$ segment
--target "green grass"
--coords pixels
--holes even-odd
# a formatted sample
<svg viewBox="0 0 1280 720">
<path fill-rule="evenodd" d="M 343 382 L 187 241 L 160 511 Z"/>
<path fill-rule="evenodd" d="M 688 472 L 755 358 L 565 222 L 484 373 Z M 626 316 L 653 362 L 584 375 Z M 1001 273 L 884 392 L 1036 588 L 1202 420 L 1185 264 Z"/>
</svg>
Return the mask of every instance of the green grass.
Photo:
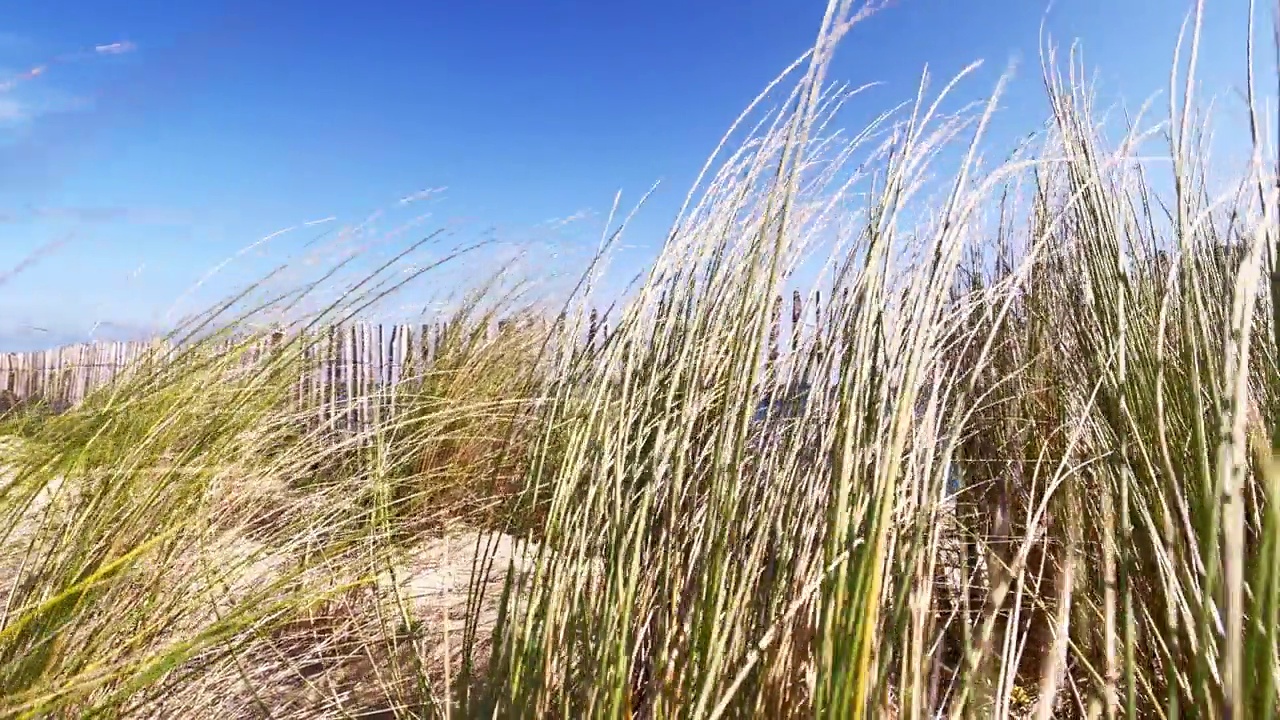
<svg viewBox="0 0 1280 720">
<path fill-rule="evenodd" d="M 314 427 L 290 403 L 306 340 L 292 340 L 248 372 L 210 339 L 151 363 L 62 416 L 15 413 L 0 420 L 6 470 L 0 496 L 0 715 L 16 717 L 424 717 L 1275 718 L 1280 612 L 1280 406 L 1275 285 L 1267 283 L 1278 234 L 1276 171 L 1254 126 L 1255 161 L 1222 192 L 1210 190 L 1207 133 L 1188 71 L 1173 72 L 1168 118 L 1133 117 L 1118 143 L 1100 132 L 1078 58 L 1046 52 L 1043 77 L 1053 112 L 1043 133 L 1002 163 L 986 161 L 984 131 L 999 99 L 949 112 L 956 83 L 922 82 L 919 96 L 856 133 L 836 128 L 835 114 L 856 92 L 825 84 L 829 54 L 856 14 L 834 2 L 814 49 L 769 89 L 774 106 L 714 163 L 600 349 L 582 348 L 584 294 L 574 295 L 556 321 L 480 333 L 496 315 L 527 310 L 512 298 L 464 303 L 447 344 L 397 394 L 398 411 L 355 438 Z M 799 336 L 796 350 L 769 362 L 774 300 L 813 257 L 826 263 L 819 323 Z M 454 553 L 473 578 L 455 616 L 404 591 L 415 561 L 442 537 L 467 539 Z M 388 265 L 343 301 L 307 319 L 315 329 L 343 319 L 402 284 Z M 242 297 L 210 313 L 234 329 L 298 300 L 293 294 L 245 311 Z M 803 385 L 814 388 L 794 412 L 752 420 L 767 396 Z M 1194 15 L 1179 57 L 1201 53 Z M 1139 163 L 1159 145 L 1168 163 Z"/>
</svg>

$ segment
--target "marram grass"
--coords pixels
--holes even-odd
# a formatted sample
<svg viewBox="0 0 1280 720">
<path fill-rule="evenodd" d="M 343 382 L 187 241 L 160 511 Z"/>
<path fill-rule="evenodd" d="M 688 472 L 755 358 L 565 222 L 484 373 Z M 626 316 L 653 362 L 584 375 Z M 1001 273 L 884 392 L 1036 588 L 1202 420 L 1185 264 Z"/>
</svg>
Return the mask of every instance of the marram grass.
<svg viewBox="0 0 1280 720">
<path fill-rule="evenodd" d="M 1133 116 L 1117 140 L 1101 130 L 1077 55 L 1044 51 L 1044 81 L 1052 113 L 1043 132 L 1000 164 L 985 160 L 986 129 L 1000 98 L 952 112 L 955 85 L 922 82 L 918 96 L 851 135 L 836 122 L 859 92 L 826 84 L 832 48 L 865 12 L 834 1 L 814 49 L 769 89 L 777 104 L 711 168 L 599 347 L 583 348 L 579 297 L 543 322 L 515 324 L 494 337 L 479 331 L 496 313 L 468 303 L 452 320 L 453 338 L 398 391 L 397 409 L 355 435 L 316 425 L 289 402 L 307 361 L 302 339 L 289 340 L 249 370 L 219 336 L 184 344 L 64 414 L 6 416 L 0 511 L 0 713 L 14 717 L 424 717 L 1275 718 L 1279 699 L 1280 491 L 1275 252 L 1280 201 L 1260 104 L 1250 88 L 1254 162 L 1216 191 L 1193 78 L 1201 7 L 1180 46 L 1166 121 Z M 403 592 L 410 560 L 441 537 L 474 538 L 454 552 L 473 577 L 456 617 Z M 776 352 L 775 299 L 816 261 L 825 268 L 808 324 Z M 397 288 L 387 267 L 309 323 L 337 322 Z"/>
</svg>

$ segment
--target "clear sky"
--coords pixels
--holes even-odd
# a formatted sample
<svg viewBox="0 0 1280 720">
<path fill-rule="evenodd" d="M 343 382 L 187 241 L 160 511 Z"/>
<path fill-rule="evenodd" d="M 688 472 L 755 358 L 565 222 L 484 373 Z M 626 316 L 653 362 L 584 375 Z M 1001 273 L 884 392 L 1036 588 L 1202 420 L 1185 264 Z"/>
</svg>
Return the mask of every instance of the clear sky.
<svg viewBox="0 0 1280 720">
<path fill-rule="evenodd" d="M 0 342 L 0 351 L 86 339 L 95 324 L 100 338 L 162 323 L 167 312 L 191 310 L 298 249 L 321 232 L 358 224 L 375 211 L 388 210 L 366 236 L 397 229 L 418 216 L 417 232 L 443 225 L 457 230 L 452 243 L 485 235 L 507 242 L 537 241 L 547 267 L 592 250 L 616 191 L 627 206 L 658 180 L 663 186 L 628 235 L 623 265 L 649 258 L 707 154 L 737 114 L 773 76 L 812 43 L 824 10 L 824 0 L 714 0 L 619 3 L 584 0 L 363 2 L 324 0 L 161 2 L 154 0 L 43 1 L 7 7 L 0 29 Z M 968 97 L 982 97 L 1012 59 L 1021 65 L 996 130 L 1014 136 L 1034 126 L 1044 116 L 1037 45 L 1044 0 L 901 0 L 853 31 L 839 52 L 833 78 L 887 84 L 860 99 L 867 115 L 911 96 L 924 64 L 946 77 L 979 58 L 988 66 L 963 87 Z M 1140 100 L 1165 88 L 1171 54 L 1188 2 L 1181 0 L 1057 0 L 1047 13 L 1049 31 L 1060 40 L 1081 39 L 1106 99 Z M 1245 0 L 1210 0 L 1203 80 L 1219 93 L 1243 82 Z M 330 218 L 270 241 L 228 266 L 183 306 L 173 303 L 204 274 L 239 249 L 285 227 Z M 474 259 L 441 281 L 475 279 L 486 270 Z M 53 248 L 14 276 L 10 270 L 50 243 Z M 445 189 L 409 206 L 396 202 L 424 190 Z"/>
</svg>

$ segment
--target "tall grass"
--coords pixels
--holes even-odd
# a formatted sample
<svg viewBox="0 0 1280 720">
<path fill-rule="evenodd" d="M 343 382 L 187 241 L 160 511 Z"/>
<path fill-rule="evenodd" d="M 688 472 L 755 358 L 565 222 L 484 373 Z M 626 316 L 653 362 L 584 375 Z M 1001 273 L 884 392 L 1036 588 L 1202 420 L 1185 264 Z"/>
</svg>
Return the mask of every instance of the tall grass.
<svg viewBox="0 0 1280 720">
<path fill-rule="evenodd" d="M 310 318 L 289 335 L 260 357 L 271 330 L 233 338 L 200 330 L 225 316 L 232 330 L 254 316 L 277 314 L 298 297 L 277 298 L 244 311 L 231 302 L 176 334 L 177 350 L 158 354 L 72 411 L 34 424 L 24 415 L 5 420 L 7 429 L 21 428 L 23 441 L 6 449 L 0 539 L 0 587 L 4 588 L 0 669 L 4 716 L 199 716 L 206 714 L 309 716 L 383 708 L 430 709 L 436 703 L 424 637 L 437 631 L 411 615 L 394 577 L 408 537 L 449 521 L 491 522 L 514 489 L 502 487 L 508 446 L 517 447 L 533 402 L 525 391 L 537 377 L 537 337 L 515 327 L 487 340 L 478 331 L 494 312 L 468 302 L 448 321 L 450 331 L 429 362 L 398 387 L 396 418 L 346 430 L 296 409 L 297 379 L 309 370 L 305 344 L 325 338 L 324 323 L 341 321 L 404 279 L 390 266 L 319 317 Z"/>
<path fill-rule="evenodd" d="M 1051 51 L 1046 57 L 1046 90 L 1054 112 L 1039 154 L 983 170 L 975 151 L 993 105 L 966 116 L 942 115 L 924 89 L 900 121 L 885 117 L 853 138 L 823 132 L 827 113 L 845 98 L 819 92 L 830 45 L 850 20 L 850 8 L 835 3 L 817 47 L 787 106 L 722 166 L 699 205 L 683 220 L 592 374 L 585 400 L 563 393 L 576 418 L 565 454 L 550 472 L 552 507 L 538 572 L 514 591 L 494 655 L 494 711 L 501 716 L 906 716 L 1003 717 L 1035 701 L 1038 714 L 1270 717 L 1275 705 L 1269 456 L 1260 418 L 1274 387 L 1274 345 L 1248 342 L 1274 333 L 1258 277 L 1276 221 L 1273 172 L 1256 161 L 1236 192 L 1211 198 L 1189 89 L 1167 123 L 1173 197 L 1158 198 L 1137 155 L 1139 129 L 1106 151 L 1075 56 L 1064 78 Z M 833 231 L 844 236 L 821 324 L 772 379 L 762 375 L 769 301 L 804 253 Z M 915 190 L 948 142 L 965 151 L 949 192 L 920 218 Z M 779 386 L 816 386 L 798 417 L 768 417 L 762 432 L 749 426 L 755 409 Z M 841 173 L 841 165 L 866 147 L 878 171 Z M 855 213 L 845 205 L 859 180 L 870 187 Z M 944 496 L 951 468 L 962 478 L 958 499 Z M 985 210 L 996 209 L 998 246 L 991 247 Z M 1189 52 L 1198 52 L 1198 12 Z M 962 262 L 973 248 L 984 262 Z"/>
<path fill-rule="evenodd" d="M 1250 75 L 1252 163 L 1222 192 L 1212 188 L 1208 129 L 1192 89 L 1202 7 L 1196 6 L 1175 58 L 1168 118 L 1129 117 L 1118 141 L 1101 125 L 1079 56 L 1046 44 L 1042 71 L 1051 114 L 1043 132 L 1001 163 L 981 152 L 1005 83 L 984 104 L 952 106 L 968 71 L 940 86 L 926 74 L 915 97 L 850 135 L 837 121 L 861 91 L 826 82 L 834 47 L 870 10 L 833 0 L 813 49 L 773 84 L 735 128 L 751 130 L 710 168 L 601 348 L 582 347 L 581 297 L 549 322 L 511 325 L 495 338 L 478 331 L 496 317 L 476 303 L 459 312 L 450 341 L 397 392 L 400 410 L 354 436 L 309 424 L 288 409 L 292 384 L 305 368 L 304 334 L 249 370 L 205 340 L 151 365 L 61 417 L 4 420 L 27 438 L 7 451 L 0 543 L 0 707 L 8 716 L 249 716 L 736 717 L 1276 717 L 1280 607 L 1276 307 L 1277 178 Z M 525 543 L 514 557 L 504 536 L 479 535 L 465 620 L 459 629 L 401 593 L 406 557 L 459 523 L 505 530 Z M 817 258 L 825 263 L 818 308 L 787 354 L 772 356 L 774 298 Z M 365 283 L 366 294 L 313 318 L 321 326 L 396 288 L 386 267 Z M 500 587 L 488 581 L 493 566 L 512 569 Z M 1148 161 L 1161 140 L 1165 163 Z"/>
</svg>

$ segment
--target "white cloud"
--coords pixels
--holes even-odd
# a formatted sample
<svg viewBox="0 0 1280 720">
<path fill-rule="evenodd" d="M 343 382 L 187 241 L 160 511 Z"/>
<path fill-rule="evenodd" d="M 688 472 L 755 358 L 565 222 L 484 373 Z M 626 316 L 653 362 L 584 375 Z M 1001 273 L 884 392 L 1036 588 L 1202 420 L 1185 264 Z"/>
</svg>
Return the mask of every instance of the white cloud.
<svg viewBox="0 0 1280 720">
<path fill-rule="evenodd" d="M 65 53 L 21 72 L 0 72 L 0 123 L 11 126 L 28 122 L 40 116 L 53 113 L 85 109 L 91 105 L 86 99 L 70 95 L 54 86 L 48 86 L 44 78 L 53 67 L 87 61 L 98 56 L 121 55 L 133 52 L 138 48 L 134 42 L 125 40 L 93 46 L 91 50 Z M 0 33 L 0 47 L 13 46 L 17 40 Z"/>
<path fill-rule="evenodd" d="M 0 92 L 8 92 L 13 90 L 23 83 L 32 80 L 44 74 L 47 70 L 47 66 L 42 65 L 38 65 L 24 72 L 10 76 L 0 82 Z"/>
<path fill-rule="evenodd" d="M 592 216 L 591 211 L 584 209 L 576 212 L 568 216 L 560 218 L 554 218 L 544 222 L 543 225 L 552 230 L 560 229 L 571 224 L 585 220 Z"/>
<path fill-rule="evenodd" d="M 123 54 L 135 51 L 137 47 L 132 41 L 120 41 L 113 43 L 95 46 L 94 50 L 97 54 L 104 55 L 112 55 Z"/>
<path fill-rule="evenodd" d="M 399 205 L 406 205 L 428 199 L 434 195 L 438 195 L 444 193 L 448 187 L 439 187 L 421 190 L 401 198 L 398 202 Z"/>
</svg>

